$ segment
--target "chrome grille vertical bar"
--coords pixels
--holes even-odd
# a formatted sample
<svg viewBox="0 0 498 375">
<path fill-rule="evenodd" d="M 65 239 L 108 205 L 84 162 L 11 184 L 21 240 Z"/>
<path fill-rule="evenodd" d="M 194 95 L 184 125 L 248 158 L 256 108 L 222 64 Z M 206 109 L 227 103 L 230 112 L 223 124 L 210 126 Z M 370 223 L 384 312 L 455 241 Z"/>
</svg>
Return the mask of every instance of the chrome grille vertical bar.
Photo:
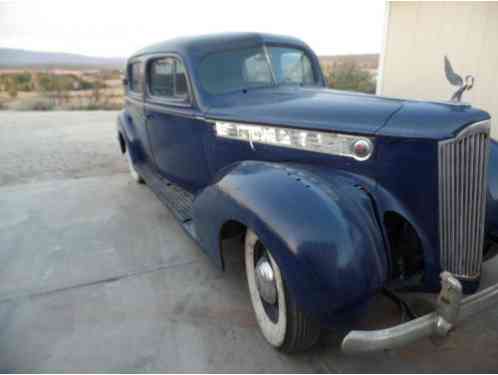
<svg viewBox="0 0 498 375">
<path fill-rule="evenodd" d="M 465 152 L 465 192 L 464 199 L 465 215 L 468 219 L 464 229 L 465 233 L 465 237 L 464 241 L 465 245 L 465 260 L 463 263 L 463 271 L 466 275 L 470 273 L 470 265 L 471 261 L 470 259 L 472 252 L 470 249 L 472 242 L 470 242 L 470 226 L 471 222 L 469 208 L 470 210 L 470 188 L 472 185 L 472 181 L 470 178 L 470 167 L 472 160 L 470 150 L 471 135 L 470 137 L 465 138 L 464 142 Z"/>
<path fill-rule="evenodd" d="M 471 206 L 470 205 L 470 198 L 469 194 L 470 188 L 472 184 L 470 178 L 470 173 L 471 155 L 469 146 L 471 141 L 471 136 L 464 139 L 465 158 L 464 156 L 465 163 L 464 168 L 464 207 L 465 211 L 464 214 L 466 218 L 466 222 L 464 226 L 464 253 L 465 255 L 462 266 L 463 271 L 465 274 L 469 274 L 469 268 L 471 261 L 471 255 L 472 253 L 470 247 L 471 244 L 470 239 L 470 223 L 471 223 L 469 210 Z"/>
<path fill-rule="evenodd" d="M 471 141 L 472 146 L 471 163 L 471 195 L 470 212 L 469 227 L 471 231 L 470 248 L 471 254 L 475 254 L 477 251 L 476 238 L 477 240 L 477 228 L 476 223 L 477 211 L 477 202 L 478 188 L 477 175 L 479 155 L 478 143 L 478 136 L 472 134 Z M 474 260 L 472 256 L 472 263 Z"/>
<path fill-rule="evenodd" d="M 450 218 L 451 222 L 451 225 L 449 229 L 451 234 L 451 240 L 448 245 L 449 247 L 452 244 L 456 243 L 456 236 L 457 214 L 457 206 L 455 201 L 454 201 L 456 193 L 456 178 L 455 174 L 456 156 L 454 150 L 454 144 L 449 145 L 452 155 L 452 163 L 450 167 L 452 172 L 452 178 L 450 188 L 450 206 L 452 210 L 452 214 Z M 449 267 L 454 268 L 454 264 L 452 264 L 452 259 L 450 254 L 447 262 Z"/>
<path fill-rule="evenodd" d="M 455 172 L 456 168 L 455 169 L 456 163 L 456 156 L 454 144 L 450 144 L 452 155 L 452 162 L 451 166 L 452 174 L 452 179 L 450 189 L 451 196 L 450 197 L 450 203 L 452 210 L 452 215 L 450 219 L 452 224 L 449 229 L 451 234 L 451 241 L 448 245 L 449 251 L 448 265 L 454 268 L 453 260 L 451 256 L 452 244 L 455 244 L 457 241 L 456 234 L 457 236 L 456 230 L 457 226 L 457 206 L 455 201 L 456 189 L 456 181 L 457 181 Z"/>
<path fill-rule="evenodd" d="M 482 157 L 483 165 L 483 170 L 482 168 L 483 175 L 481 187 L 482 187 L 480 212 L 481 218 L 481 227 L 479 230 L 480 234 L 482 232 L 479 243 L 479 249 L 482 249 L 477 253 L 478 258 L 476 262 L 476 272 L 480 272 L 481 265 L 482 261 L 482 250 L 484 246 L 485 217 L 486 211 L 487 187 L 487 173 L 489 157 L 489 134 L 482 134 L 482 143 L 483 153 Z"/>
<path fill-rule="evenodd" d="M 462 219 L 462 202 L 461 198 L 463 181 L 462 180 L 462 150 L 459 144 L 457 143 L 453 146 L 456 148 L 457 162 L 455 166 L 455 172 L 458 176 L 457 183 L 457 194 L 456 198 L 457 210 L 457 218 L 458 222 L 457 231 L 457 238 L 456 247 L 460 249 L 460 254 L 462 251 L 462 234 L 463 230 Z M 460 264 L 461 256 L 453 257 L 454 261 L 454 268 L 461 274 Z"/>
<path fill-rule="evenodd" d="M 476 209 L 475 222 L 475 230 L 476 232 L 474 261 L 477 257 L 477 253 L 479 248 L 480 236 L 478 235 L 480 231 L 481 224 L 480 223 L 480 210 L 481 204 L 482 186 L 481 188 L 482 174 L 481 161 L 483 152 L 482 147 L 482 140 L 480 135 L 476 135 L 477 150 L 476 151 L 477 159 L 476 163 L 478 174 L 477 172 L 476 185 L 477 190 L 476 197 L 476 204 L 475 211 Z"/>
<path fill-rule="evenodd" d="M 446 209 L 444 198 L 445 198 L 444 192 L 445 190 L 446 184 L 445 157 L 445 149 L 442 147 L 438 147 L 438 167 L 439 189 L 438 193 L 439 213 L 438 221 L 440 237 L 441 237 L 440 242 L 441 246 L 440 251 L 440 260 L 443 265 L 446 258 L 445 255 L 446 235 L 445 224 L 444 220 L 446 216 L 441 213 L 444 213 Z"/>
<path fill-rule="evenodd" d="M 481 268 L 484 239 L 485 212 L 487 188 L 487 167 L 489 155 L 489 120 L 468 126 L 454 139 L 446 140 L 439 143 L 438 157 L 439 191 L 439 211 L 440 259 L 442 268 L 451 272 L 462 278 L 474 278 L 478 276 Z"/>
<path fill-rule="evenodd" d="M 459 200 L 460 214 L 459 218 L 460 222 L 460 241 L 459 246 L 461 250 L 460 255 L 457 259 L 457 268 L 460 272 L 464 274 L 463 265 L 465 258 L 465 229 L 466 229 L 464 217 L 465 215 L 465 198 L 464 200 L 465 192 L 465 187 L 466 183 L 465 178 L 465 138 L 460 141 L 458 145 L 460 157 L 460 162 L 458 167 L 460 176 L 460 191 Z"/>
<path fill-rule="evenodd" d="M 445 264 L 448 264 L 449 254 L 449 247 L 448 247 L 451 242 L 451 220 L 453 212 L 451 202 L 451 182 L 453 178 L 453 174 L 451 168 L 453 161 L 453 153 L 450 147 L 445 149 L 446 155 L 446 159 L 447 163 L 444 167 L 446 171 L 446 186 L 445 193 L 446 197 L 444 199 L 446 206 L 446 217 L 443 219 L 446 224 L 445 230 L 446 232 L 446 242 L 444 246 L 445 250 Z"/>
</svg>

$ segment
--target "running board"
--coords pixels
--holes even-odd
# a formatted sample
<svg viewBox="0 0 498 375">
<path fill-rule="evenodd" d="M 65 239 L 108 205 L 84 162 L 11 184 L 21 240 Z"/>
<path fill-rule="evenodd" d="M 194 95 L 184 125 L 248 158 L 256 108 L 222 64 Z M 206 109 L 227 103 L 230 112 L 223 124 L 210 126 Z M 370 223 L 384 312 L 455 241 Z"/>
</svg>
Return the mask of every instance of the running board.
<svg viewBox="0 0 498 375">
<path fill-rule="evenodd" d="M 139 173 L 146 183 L 164 205 L 168 207 L 180 222 L 189 235 L 196 239 L 195 229 L 192 217 L 192 208 L 194 199 L 194 195 L 155 172 L 149 166 L 142 166 L 139 168 Z"/>
</svg>

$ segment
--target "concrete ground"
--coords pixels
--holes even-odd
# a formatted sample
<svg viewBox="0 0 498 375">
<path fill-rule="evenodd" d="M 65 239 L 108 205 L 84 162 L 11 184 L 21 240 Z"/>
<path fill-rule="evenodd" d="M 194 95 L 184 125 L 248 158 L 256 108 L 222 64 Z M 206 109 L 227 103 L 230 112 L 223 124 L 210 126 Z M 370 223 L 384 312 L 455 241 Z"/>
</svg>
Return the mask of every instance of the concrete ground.
<svg viewBox="0 0 498 375">
<path fill-rule="evenodd" d="M 115 140 L 115 112 L 0 112 L 0 371 L 215 371 L 361 372 L 498 372 L 498 307 L 461 326 L 444 342 L 425 339 L 399 350 L 350 357 L 341 353 L 337 346 L 345 330 L 325 332 L 319 345 L 308 353 L 288 356 L 271 349 L 259 333 L 250 305 L 240 258 L 234 255 L 225 273 L 219 271 L 184 232 L 172 216 L 147 187 L 132 182 Z M 372 308 L 368 319 L 359 325 L 365 326 L 397 320 L 397 308 L 381 298 Z"/>
</svg>

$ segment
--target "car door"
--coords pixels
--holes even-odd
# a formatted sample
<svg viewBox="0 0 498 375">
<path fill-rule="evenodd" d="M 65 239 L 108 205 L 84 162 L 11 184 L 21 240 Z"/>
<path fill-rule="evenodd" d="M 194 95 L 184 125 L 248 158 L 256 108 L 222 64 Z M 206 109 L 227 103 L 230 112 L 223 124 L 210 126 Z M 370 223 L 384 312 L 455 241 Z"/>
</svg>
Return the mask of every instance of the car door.
<svg viewBox="0 0 498 375">
<path fill-rule="evenodd" d="M 193 191 L 204 186 L 208 183 L 210 175 L 205 155 L 205 141 L 208 131 L 206 123 L 196 118 L 199 114 L 193 104 L 188 75 L 184 65 L 180 57 L 172 55 L 163 55 L 150 57 L 146 64 L 146 89 L 145 110 L 147 121 L 147 129 L 154 159 L 158 171 L 167 178 L 189 190 Z"/>
<path fill-rule="evenodd" d="M 132 144 L 133 150 L 137 154 L 133 155 L 137 164 L 151 162 L 151 152 L 146 127 L 146 123 L 144 109 L 144 64 L 143 59 L 138 58 L 129 62 L 127 69 L 127 81 L 128 81 L 126 93 L 126 112 L 128 119 L 133 125 L 134 134 L 129 134 L 129 140 Z"/>
</svg>

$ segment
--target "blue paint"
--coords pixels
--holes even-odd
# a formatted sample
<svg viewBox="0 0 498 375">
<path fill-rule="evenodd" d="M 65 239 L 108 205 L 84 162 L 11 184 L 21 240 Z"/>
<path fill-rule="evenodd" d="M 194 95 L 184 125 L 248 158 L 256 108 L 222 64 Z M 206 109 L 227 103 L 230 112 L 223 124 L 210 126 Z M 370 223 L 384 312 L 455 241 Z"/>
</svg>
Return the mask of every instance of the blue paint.
<svg viewBox="0 0 498 375">
<path fill-rule="evenodd" d="M 498 240 L 498 142 L 492 140 L 490 150 L 490 155 L 488 167 L 488 194 L 487 199 L 486 222 L 486 232 L 497 240 Z"/>
<path fill-rule="evenodd" d="M 332 170 L 326 180 L 312 173 L 307 166 L 291 163 L 275 163 L 246 161 L 239 163 L 215 183 L 205 188 L 195 201 L 194 214 L 199 242 L 210 255 L 219 259 L 219 233 L 212 228 L 220 228 L 227 219 L 236 220 L 253 229 L 283 268 L 287 283 L 301 305 L 308 312 L 322 316 L 361 304 L 384 284 L 388 271 L 383 239 L 376 220 L 371 199 L 355 185 L 359 182 L 351 175 Z"/>
<path fill-rule="evenodd" d="M 193 219 L 198 240 L 204 250 L 221 266 L 222 262 L 219 239 L 221 227 L 229 220 L 236 220 L 253 229 L 280 264 L 290 291 L 304 310 L 328 323 L 364 306 L 369 297 L 379 290 L 390 277 L 389 245 L 385 239 L 384 217 L 387 212 L 396 212 L 412 224 L 423 245 L 426 290 L 436 290 L 439 286 L 438 192 L 437 141 L 453 137 L 466 125 L 489 118 L 488 113 L 469 106 L 400 100 L 326 89 L 316 56 L 306 44 L 293 38 L 247 33 L 179 39 L 149 47 L 131 56 L 130 61 L 146 61 L 170 53 L 183 61 L 188 74 L 191 98 L 187 104 L 157 103 L 146 96 L 129 95 L 125 109 L 119 117 L 118 126 L 138 166 L 146 165 L 196 195 L 193 210 Z M 199 65 L 208 54 L 233 48 L 258 47 L 264 45 L 288 46 L 302 49 L 310 59 L 319 78 L 316 87 L 282 86 L 245 90 L 223 95 L 210 95 L 199 83 Z M 367 135 L 374 137 L 375 151 L 369 160 L 361 162 L 349 158 L 259 144 L 252 148 L 248 142 L 216 137 L 213 120 L 222 120 Z M 498 144 L 494 141 L 491 147 L 486 229 L 486 235 L 498 237 Z"/>
</svg>

